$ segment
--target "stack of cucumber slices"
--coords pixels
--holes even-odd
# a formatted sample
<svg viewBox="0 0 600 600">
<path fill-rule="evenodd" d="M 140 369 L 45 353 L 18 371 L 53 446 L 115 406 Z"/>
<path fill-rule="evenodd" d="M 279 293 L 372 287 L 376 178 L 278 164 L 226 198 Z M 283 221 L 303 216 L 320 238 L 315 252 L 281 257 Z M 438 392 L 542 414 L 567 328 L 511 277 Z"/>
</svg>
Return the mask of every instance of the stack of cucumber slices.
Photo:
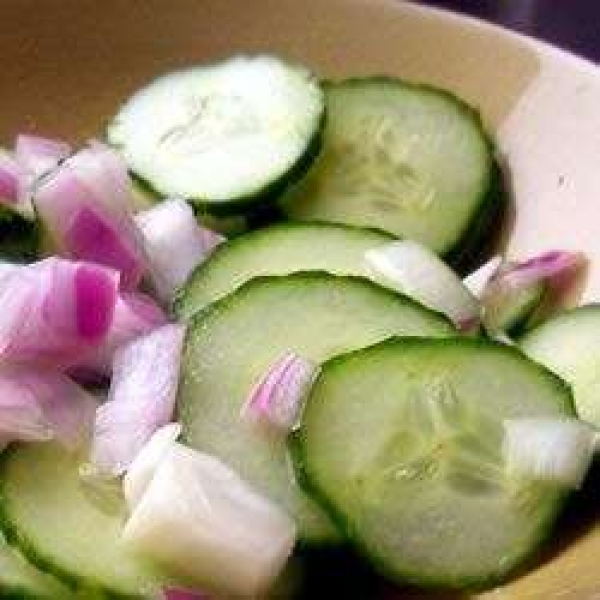
<svg viewBox="0 0 600 600">
<path fill-rule="evenodd" d="M 376 228 L 421 242 L 441 254 L 459 256 L 477 244 L 502 205 L 492 147 L 476 112 L 450 93 L 389 78 L 376 77 L 322 84 L 304 67 L 290 65 L 272 57 L 237 57 L 213 66 L 193 68 L 164 76 L 134 95 L 121 109 L 108 129 L 108 141 L 121 151 L 134 174 L 159 195 L 186 197 L 203 213 L 225 218 L 225 226 L 236 224 L 232 217 L 252 223 L 268 206 L 289 218 L 304 221 L 317 220 Z"/>
<path fill-rule="evenodd" d="M 524 333 L 521 347 L 491 339 L 504 331 L 522 330 L 546 289 L 538 280 L 489 306 L 486 320 L 480 294 L 452 270 L 472 258 L 499 226 L 504 199 L 493 146 L 476 111 L 448 91 L 385 76 L 322 83 L 309 69 L 271 56 L 242 56 L 165 75 L 133 95 L 118 111 L 107 130 L 107 139 L 129 165 L 138 210 L 168 197 L 188 200 L 200 222 L 231 237 L 195 268 L 172 301 L 172 316 L 187 326 L 177 411 L 185 445 L 219 458 L 295 520 L 301 548 L 349 547 L 380 575 L 397 584 L 447 588 L 480 588 L 501 582 L 530 557 L 549 535 L 569 491 L 560 475 L 512 468 L 505 447 L 505 423 L 521 419 L 544 423 L 582 418 L 600 426 L 600 404 L 594 397 L 593 364 L 600 364 L 600 345 L 590 332 L 600 321 L 597 308 L 581 308 Z M 29 598 L 152 597 L 174 577 L 123 546 L 120 535 L 127 510 L 122 498 L 108 511 L 93 500 L 80 481 L 80 458 L 48 444 L 17 445 L 3 454 L 0 472 L 0 523 L 11 545 L 0 539 L 0 592 Z M 253 426 L 243 417 L 249 395 L 273 365 L 290 352 L 318 366 L 318 373 L 305 398 L 298 422 L 284 433 Z M 587 363 L 572 349 L 582 347 L 595 355 Z"/>
</svg>

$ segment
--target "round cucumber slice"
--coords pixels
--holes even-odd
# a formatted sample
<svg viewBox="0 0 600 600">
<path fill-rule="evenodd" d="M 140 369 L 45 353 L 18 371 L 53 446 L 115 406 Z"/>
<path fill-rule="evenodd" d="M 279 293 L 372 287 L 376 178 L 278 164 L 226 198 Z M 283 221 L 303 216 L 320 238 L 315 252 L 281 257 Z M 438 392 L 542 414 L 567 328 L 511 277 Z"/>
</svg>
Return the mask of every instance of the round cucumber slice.
<svg viewBox="0 0 600 600">
<path fill-rule="evenodd" d="M 121 541 L 121 531 L 126 515 L 125 502 L 106 509 L 95 501 L 86 489 L 79 475 L 80 457 L 64 450 L 51 442 L 18 446 L 6 452 L 1 464 L 0 483 L 1 510 L 0 521 L 9 538 L 13 540 L 32 563 L 53 574 L 81 593 L 81 598 L 94 598 L 112 594 L 118 597 L 151 597 L 169 580 L 153 566 L 129 550 Z"/>
<path fill-rule="evenodd" d="M 319 272 L 253 279 L 231 294 L 196 315 L 190 322 L 183 361 L 178 406 L 184 441 L 195 448 L 221 458 L 249 482 L 295 517 L 302 541 L 313 543 L 327 543 L 338 540 L 336 530 L 316 503 L 302 491 L 294 476 L 285 439 L 268 436 L 241 418 L 240 412 L 252 388 L 277 359 L 291 351 L 317 363 L 343 352 L 360 348 L 393 335 L 449 336 L 455 331 L 446 319 L 403 296 L 389 291 L 361 278 L 341 277 Z"/>
<path fill-rule="evenodd" d="M 381 571 L 395 579 L 423 585 L 458 587 L 491 583 L 505 576 L 534 551 L 549 532 L 566 494 L 554 485 L 521 477 L 506 469 L 502 456 L 503 420 L 508 418 L 573 415 L 570 391 L 555 375 L 532 362 L 513 348 L 481 340 L 459 338 L 440 340 L 407 338 L 403 340 L 389 340 L 369 348 L 334 359 L 326 363 L 309 396 L 296 446 L 307 482 L 358 547 Z"/>
<path fill-rule="evenodd" d="M 283 223 L 251 232 L 218 247 L 209 258 L 196 269 L 178 295 L 175 302 L 175 311 L 178 316 L 186 319 L 212 302 L 228 294 L 250 279 L 264 275 L 284 275 L 303 270 L 321 270 L 338 275 L 367 276 L 367 268 L 364 256 L 366 251 L 390 242 L 394 239 L 386 233 L 343 225 L 308 223 Z"/>
<path fill-rule="evenodd" d="M 375 77 L 329 84 L 325 87 L 328 119 L 324 134 L 323 151 L 305 178 L 282 198 L 281 205 L 285 213 L 293 219 L 331 221 L 383 229 L 397 236 L 413 239 L 444 255 L 458 255 L 485 233 L 487 220 L 498 209 L 497 174 L 490 144 L 477 113 L 463 102 L 446 91 L 389 78 Z"/>
<path fill-rule="evenodd" d="M 132 171 L 162 195 L 183 197 L 216 214 L 232 213 L 278 194 L 303 173 L 318 152 L 325 113 L 323 92 L 316 78 L 306 68 L 288 64 L 273 56 L 239 56 L 218 64 L 194 67 L 163 76 L 132 96 L 120 110 L 108 128 L 107 139 L 120 150 Z"/>
<path fill-rule="evenodd" d="M 32 565 L 14 548 L 7 543 L 0 534 L 0 598 L 10 598 L 24 600 L 53 600 L 57 598 L 65 599 L 74 598 L 70 590 L 53 577 L 37 569 Z"/>
<path fill-rule="evenodd" d="M 579 307 L 565 312 L 547 321 L 525 334 L 519 341 L 520 348 L 532 359 L 544 365 L 562 377 L 572 386 L 576 409 L 579 417 L 600 428 L 600 304 Z"/>
</svg>

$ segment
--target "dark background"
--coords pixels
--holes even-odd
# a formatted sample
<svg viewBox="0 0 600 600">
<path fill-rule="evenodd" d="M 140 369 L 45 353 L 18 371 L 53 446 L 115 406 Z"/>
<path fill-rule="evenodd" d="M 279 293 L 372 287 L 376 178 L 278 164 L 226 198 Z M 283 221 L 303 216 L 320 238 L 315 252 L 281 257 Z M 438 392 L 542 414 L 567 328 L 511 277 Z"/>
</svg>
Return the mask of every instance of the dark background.
<svg viewBox="0 0 600 600">
<path fill-rule="evenodd" d="M 418 3 L 455 10 L 489 20 L 542 39 L 586 57 L 596 62 L 600 62 L 600 0 L 423 0 Z"/>
</svg>

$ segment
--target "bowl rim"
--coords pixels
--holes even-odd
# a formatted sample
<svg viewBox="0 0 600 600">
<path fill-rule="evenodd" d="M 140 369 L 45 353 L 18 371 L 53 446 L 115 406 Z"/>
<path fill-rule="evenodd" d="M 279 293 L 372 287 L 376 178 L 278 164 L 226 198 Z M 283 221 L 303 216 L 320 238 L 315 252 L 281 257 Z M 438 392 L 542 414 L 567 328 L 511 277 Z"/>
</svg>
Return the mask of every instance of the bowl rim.
<svg viewBox="0 0 600 600">
<path fill-rule="evenodd" d="M 574 51 L 528 33 L 522 32 L 499 23 L 480 17 L 448 8 L 423 4 L 413 0 L 397 0 L 398 4 L 402 5 L 402 10 L 412 11 L 420 17 L 434 16 L 442 20 L 452 21 L 459 26 L 467 25 L 484 30 L 488 30 L 504 37 L 513 42 L 532 44 L 550 56 L 554 55 L 558 59 L 562 58 L 572 62 L 572 66 L 583 68 L 600 77 L 600 62 L 596 63 L 591 59 Z"/>
</svg>

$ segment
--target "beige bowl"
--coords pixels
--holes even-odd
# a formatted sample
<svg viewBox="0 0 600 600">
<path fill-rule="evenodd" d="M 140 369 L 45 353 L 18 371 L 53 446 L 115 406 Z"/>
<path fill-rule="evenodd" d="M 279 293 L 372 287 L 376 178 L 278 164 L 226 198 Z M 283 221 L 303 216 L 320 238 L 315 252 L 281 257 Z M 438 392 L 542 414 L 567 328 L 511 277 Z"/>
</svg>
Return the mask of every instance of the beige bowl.
<svg viewBox="0 0 600 600">
<path fill-rule="evenodd" d="M 193 62 L 207 61 L 236 52 L 272 51 L 308 63 L 326 77 L 386 73 L 448 87 L 479 107 L 489 128 L 494 130 L 510 171 L 514 205 L 507 229 L 508 253 L 518 257 L 554 247 L 581 250 L 590 257 L 592 264 L 583 299 L 600 299 L 600 71 L 591 64 L 543 44 L 470 19 L 389 0 L 109 0 L 5 0 L 0 3 L 0 140 L 7 141 L 16 131 L 29 130 L 78 140 L 97 135 L 121 99 L 159 73 Z M 580 600 L 600 597 L 600 531 L 591 516 L 553 553 L 554 557 L 520 579 L 484 597 L 500 599 L 532 598 Z"/>
</svg>

